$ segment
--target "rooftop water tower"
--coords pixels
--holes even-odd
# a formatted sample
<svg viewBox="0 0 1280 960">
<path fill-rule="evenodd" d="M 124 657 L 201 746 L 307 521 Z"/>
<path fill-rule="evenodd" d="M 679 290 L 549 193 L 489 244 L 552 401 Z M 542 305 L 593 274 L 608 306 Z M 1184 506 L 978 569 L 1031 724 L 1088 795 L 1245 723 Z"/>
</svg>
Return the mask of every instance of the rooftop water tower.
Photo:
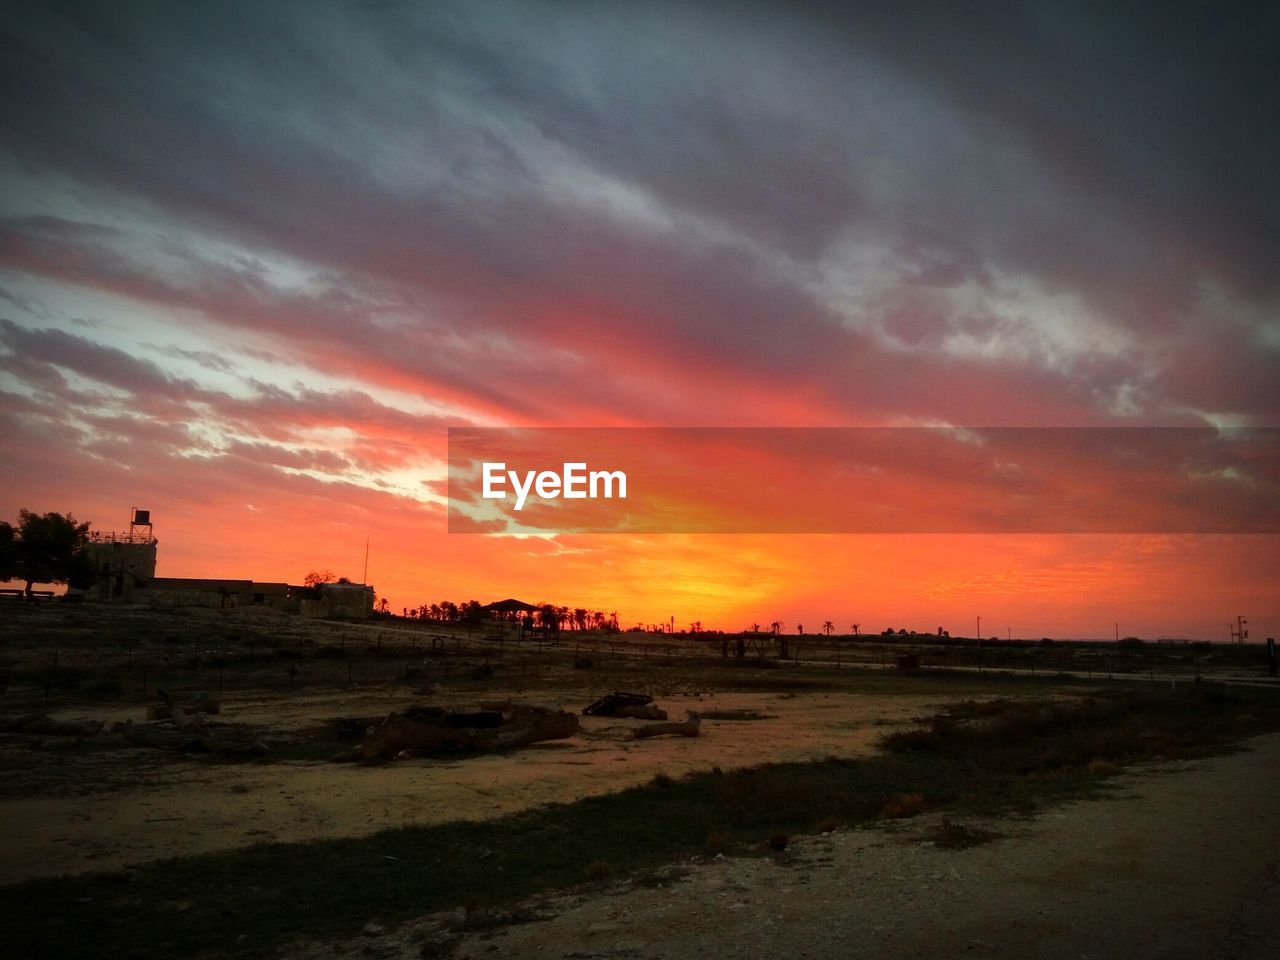
<svg viewBox="0 0 1280 960">
<path fill-rule="evenodd" d="M 148 542 L 154 539 L 149 510 L 134 507 L 132 511 L 132 516 L 130 524 L 130 534 L 129 538 L 131 542 L 139 541 Z"/>
</svg>

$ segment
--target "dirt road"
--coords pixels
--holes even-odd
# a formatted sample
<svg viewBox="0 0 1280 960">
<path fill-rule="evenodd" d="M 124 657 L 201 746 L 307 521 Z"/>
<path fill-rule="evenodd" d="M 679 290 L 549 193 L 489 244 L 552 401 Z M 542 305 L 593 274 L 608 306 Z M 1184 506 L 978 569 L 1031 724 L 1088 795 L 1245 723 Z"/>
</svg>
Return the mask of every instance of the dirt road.
<svg viewBox="0 0 1280 960">
<path fill-rule="evenodd" d="M 777 859 L 724 859 L 693 866 L 686 877 L 660 888 L 615 887 L 609 891 L 562 897 L 541 905 L 552 919 L 468 934 L 453 949 L 458 958 L 767 958 L 1045 958 L 1051 960 L 1094 958 L 1258 958 L 1280 956 L 1280 735 L 1253 739 L 1245 752 L 1190 764 L 1158 764 L 1118 778 L 1109 797 L 1050 810 L 1033 819 L 979 823 L 1004 835 L 991 843 L 962 849 L 945 849 L 925 840 L 941 818 L 925 816 L 890 827 L 801 839 Z M 364 956 L 419 956 L 429 928 L 408 928 L 350 946 Z"/>
</svg>

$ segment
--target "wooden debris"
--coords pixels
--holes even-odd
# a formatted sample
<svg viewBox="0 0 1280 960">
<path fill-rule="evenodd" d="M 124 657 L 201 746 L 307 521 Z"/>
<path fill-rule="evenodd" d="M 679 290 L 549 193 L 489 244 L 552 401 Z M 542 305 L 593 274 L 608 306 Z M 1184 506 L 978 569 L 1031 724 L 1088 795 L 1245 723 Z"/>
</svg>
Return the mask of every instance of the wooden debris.
<svg viewBox="0 0 1280 960">
<path fill-rule="evenodd" d="M 135 724 L 130 721 L 117 727 L 127 741 L 136 745 L 186 752 L 201 752 L 235 756 L 255 756 L 267 753 L 267 747 L 259 741 L 241 737 L 233 737 L 223 733 L 210 733 L 202 730 L 196 731 L 177 729 L 159 724 Z"/>
<path fill-rule="evenodd" d="M 598 699 L 583 709 L 583 715 L 644 719 L 651 720 L 666 720 L 668 714 L 652 703 L 652 696 L 626 692 L 614 692 Z"/>
<path fill-rule="evenodd" d="M 163 702 L 149 706 L 147 712 L 149 723 L 135 724 L 131 721 L 115 726 L 127 741 L 136 745 L 183 752 L 211 753 L 226 756 L 258 756 L 267 752 L 267 746 L 244 730 L 208 723 L 205 717 L 221 713 L 221 704 L 203 692 L 189 701 L 179 701 L 166 691 L 158 690 Z"/>
<path fill-rule="evenodd" d="M 633 736 L 637 739 L 642 739 L 663 736 L 677 736 L 696 737 L 700 735 L 700 719 L 696 714 L 690 713 L 687 720 L 682 722 L 666 722 L 652 723 L 632 729 Z"/>
<path fill-rule="evenodd" d="M 486 710 L 475 713 L 453 713 L 434 708 L 411 708 L 401 713 L 393 713 L 368 728 L 359 749 L 339 754 L 334 760 L 357 760 L 364 763 L 376 763 L 399 757 L 427 756 L 459 752 L 513 749 L 539 742 L 570 737 L 578 731 L 578 718 L 572 714 L 528 705 L 514 704 L 502 712 Z"/>
<path fill-rule="evenodd" d="M 7 717 L 0 717 L 0 732 L 46 735 L 91 736 L 99 732 L 103 726 L 103 722 L 94 720 L 66 721 L 55 720 L 46 714 L 33 713 Z"/>
<path fill-rule="evenodd" d="M 625 706 L 617 708 L 613 714 L 614 717 L 659 721 L 664 721 L 668 719 L 668 713 L 653 703 L 641 706 Z"/>
<path fill-rule="evenodd" d="M 163 703 L 148 705 L 147 710 L 147 719 L 152 721 L 174 719 L 174 713 L 175 707 L 186 715 L 216 715 L 221 713 L 221 706 L 220 702 L 209 697 L 207 693 L 202 692 L 192 699 L 184 702 L 178 702 L 163 690 L 158 694 L 163 698 Z"/>
</svg>

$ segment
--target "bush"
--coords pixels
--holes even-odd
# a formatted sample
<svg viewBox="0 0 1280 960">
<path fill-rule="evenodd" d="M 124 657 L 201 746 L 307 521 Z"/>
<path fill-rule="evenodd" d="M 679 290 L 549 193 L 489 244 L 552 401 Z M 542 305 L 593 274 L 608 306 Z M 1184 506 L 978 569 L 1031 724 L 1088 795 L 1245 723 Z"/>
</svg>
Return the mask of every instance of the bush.
<svg viewBox="0 0 1280 960">
<path fill-rule="evenodd" d="M 597 860 L 587 865 L 585 872 L 587 879 L 593 882 L 603 882 L 611 879 L 615 876 L 615 871 L 613 867 L 608 861 L 602 860 Z"/>
<path fill-rule="evenodd" d="M 880 817 L 888 819 L 908 818 L 918 815 L 928 809 L 928 803 L 924 795 L 919 793 L 904 793 L 892 799 L 881 808 Z"/>
<path fill-rule="evenodd" d="M 1211 689 L 1191 688 L 1174 693 L 1146 691 L 1068 701 L 1024 703 L 997 700 L 985 705 L 960 704 L 953 708 L 953 716 L 935 718 L 928 728 L 896 732 L 881 739 L 882 747 L 892 753 L 928 753 L 960 762 L 974 770 L 1003 774 L 1046 773 L 1066 769 L 1087 769 L 1092 762 L 1123 762 L 1137 758 L 1183 754 L 1206 746 L 1233 730 L 1238 720 L 1227 707 L 1224 693 Z"/>
</svg>

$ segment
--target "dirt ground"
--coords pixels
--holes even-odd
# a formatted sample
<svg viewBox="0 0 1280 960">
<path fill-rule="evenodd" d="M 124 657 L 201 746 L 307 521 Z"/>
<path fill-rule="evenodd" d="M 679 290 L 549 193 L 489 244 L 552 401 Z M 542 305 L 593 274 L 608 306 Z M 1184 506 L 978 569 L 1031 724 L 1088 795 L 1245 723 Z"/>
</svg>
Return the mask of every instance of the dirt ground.
<svg viewBox="0 0 1280 960">
<path fill-rule="evenodd" d="M 727 664 L 711 651 L 612 637 L 575 640 L 551 650 L 487 644 L 467 635 L 304 622 L 297 618 L 43 608 L 0 617 L 0 715 L 43 711 L 59 719 L 103 719 L 108 729 L 87 739 L 0 734 L 0 883 L 124 867 L 178 855 L 373 833 L 390 827 L 492 817 L 696 771 L 869 753 L 884 732 L 966 697 L 1046 696 L 1083 690 L 1078 682 L 983 677 L 964 672 L 907 674 L 873 669 L 894 657 L 870 651 L 861 671 L 837 663 Z M 436 917 L 385 932 L 375 916 L 358 942 L 298 947 L 297 956 L 607 958 L 784 957 L 1255 957 L 1280 955 L 1276 906 L 1280 901 L 1280 735 L 1253 740 L 1251 751 L 1173 768 L 1153 766 L 1120 778 L 1111 798 L 1052 809 L 1034 819 L 971 825 L 1001 834 L 994 842 L 953 851 L 928 842 L 939 817 L 799 839 L 777 856 L 678 863 L 662 877 L 541 898 L 520 913 L 540 922 L 491 924 Z M 577 736 L 509 753 L 400 761 L 373 767 L 331 763 L 334 717 L 376 717 L 418 702 L 469 710 L 485 700 L 511 698 L 573 711 L 612 689 L 646 691 L 677 720 L 687 712 L 738 712 L 737 719 L 705 719 L 701 737 L 634 741 L 627 720 L 585 717 Z M 111 723 L 142 720 L 160 685 L 181 696 L 212 689 L 224 702 L 218 722 L 248 729 L 273 745 L 268 756 L 248 763 L 128 745 Z M 1161 659 L 1148 672 L 1160 683 L 1179 682 L 1185 663 Z"/>
<path fill-rule="evenodd" d="M 467 933 L 436 948 L 437 931 L 448 918 L 430 918 L 383 935 L 374 917 L 365 937 L 351 943 L 298 948 L 295 958 L 451 956 L 471 960 L 493 957 L 694 960 L 698 958 L 806 958 L 810 960 L 965 957 L 993 960 L 1127 958 L 1174 960 L 1244 960 L 1280 956 L 1280 793 L 1274 787 L 1280 764 L 1280 734 L 1253 739 L 1245 752 L 1187 764 L 1152 764 L 1117 778 L 1109 797 L 1055 808 L 1027 820 L 967 821 L 965 826 L 1001 834 L 991 842 L 963 849 L 942 848 L 929 840 L 941 820 L 935 814 L 888 826 L 802 838 L 775 857 L 690 861 L 660 885 L 617 884 L 594 892 L 541 899 L 526 906 L 540 920 Z"/>
<path fill-rule="evenodd" d="M 107 728 L 84 742 L 64 737 L 0 736 L 0 883 L 117 868 L 159 859 L 279 841 L 365 835 L 391 827 L 485 818 L 645 783 L 655 775 L 867 753 L 889 726 L 931 713 L 975 689 L 972 675 L 934 682 L 875 672 L 891 681 L 868 694 L 868 672 L 817 663 L 726 667 L 715 644 L 704 650 L 684 637 L 571 635 L 553 648 L 490 643 L 470 630 L 312 621 L 272 611 L 148 611 L 144 608 L 6 604 L 0 618 L 0 716 L 42 711 L 57 719 L 98 719 Z M 631 740 L 631 720 L 584 717 L 579 735 L 511 753 L 408 760 L 373 768 L 327 762 L 338 747 L 323 727 L 337 717 L 377 717 L 415 703 L 470 710 L 486 699 L 512 699 L 578 712 L 593 699 L 615 689 L 647 692 L 676 720 L 690 712 L 749 712 L 755 719 L 707 719 L 697 739 Z M 224 703 L 216 722 L 246 728 L 274 745 L 262 762 L 228 762 L 213 756 L 175 754 L 128 744 L 110 724 L 142 721 L 160 686 L 181 697 L 209 690 Z M 892 659 L 861 649 L 861 654 L 892 664 Z"/>
<path fill-rule="evenodd" d="M 60 720 L 104 720 L 104 732 L 86 739 L 0 733 L 0 883 L 124 867 L 169 857 L 281 842 L 364 835 L 403 825 L 490 818 L 552 802 L 565 802 L 691 771 L 866 753 L 889 728 L 967 695 L 993 695 L 988 681 L 968 675 L 935 681 L 876 672 L 877 686 L 868 694 L 868 672 L 819 664 L 727 667 L 716 650 L 697 649 L 684 637 L 575 636 L 552 648 L 488 643 L 466 631 L 310 621 L 271 611 L 149 611 L 142 608 L 6 604 L 0 612 L 0 716 L 42 711 Z M 375 717 L 422 702 L 462 710 L 505 697 L 577 712 L 597 696 L 619 689 L 647 692 L 678 721 L 689 711 L 750 711 L 757 720 L 705 720 L 700 738 L 632 740 L 631 721 L 584 716 L 578 736 L 506 754 L 398 761 L 377 768 L 327 762 L 340 746 L 324 728 L 336 717 Z M 215 723 L 242 727 L 273 745 L 263 762 L 230 762 L 216 757 L 178 754 L 127 744 L 111 725 L 142 721 L 161 686 L 180 697 L 210 690 L 224 705 Z"/>
<path fill-rule="evenodd" d="M 688 710 L 747 710 L 764 718 L 746 721 L 706 720 L 700 737 L 630 740 L 632 721 L 584 716 L 579 736 L 509 753 L 450 759 L 412 759 L 373 768 L 318 760 L 236 764 L 207 759 L 172 759 L 158 766 L 136 767 L 138 748 L 126 746 L 75 757 L 65 774 L 76 779 L 55 791 L 0 799 L 0 884 L 27 878 L 108 869 L 176 855 L 229 849 L 264 842 L 365 835 L 391 827 L 493 817 L 552 802 L 563 802 L 644 783 L 661 771 L 675 777 L 691 771 L 868 752 L 890 724 L 933 712 L 943 698 L 914 696 L 869 697 L 835 693 L 730 693 L 657 698 L 676 720 Z M 413 699 L 376 693 L 363 697 L 337 693 L 293 698 L 284 715 L 274 699 L 236 698 L 223 711 L 246 723 L 268 720 L 298 728 L 334 715 L 384 712 Z M 556 691 L 530 691 L 532 700 L 580 712 L 587 700 L 556 698 Z M 433 702 L 473 706 L 467 694 L 432 697 Z M 141 708 L 110 715 L 112 719 L 141 719 Z M 118 783 L 120 766 L 135 772 L 135 782 Z"/>
</svg>

